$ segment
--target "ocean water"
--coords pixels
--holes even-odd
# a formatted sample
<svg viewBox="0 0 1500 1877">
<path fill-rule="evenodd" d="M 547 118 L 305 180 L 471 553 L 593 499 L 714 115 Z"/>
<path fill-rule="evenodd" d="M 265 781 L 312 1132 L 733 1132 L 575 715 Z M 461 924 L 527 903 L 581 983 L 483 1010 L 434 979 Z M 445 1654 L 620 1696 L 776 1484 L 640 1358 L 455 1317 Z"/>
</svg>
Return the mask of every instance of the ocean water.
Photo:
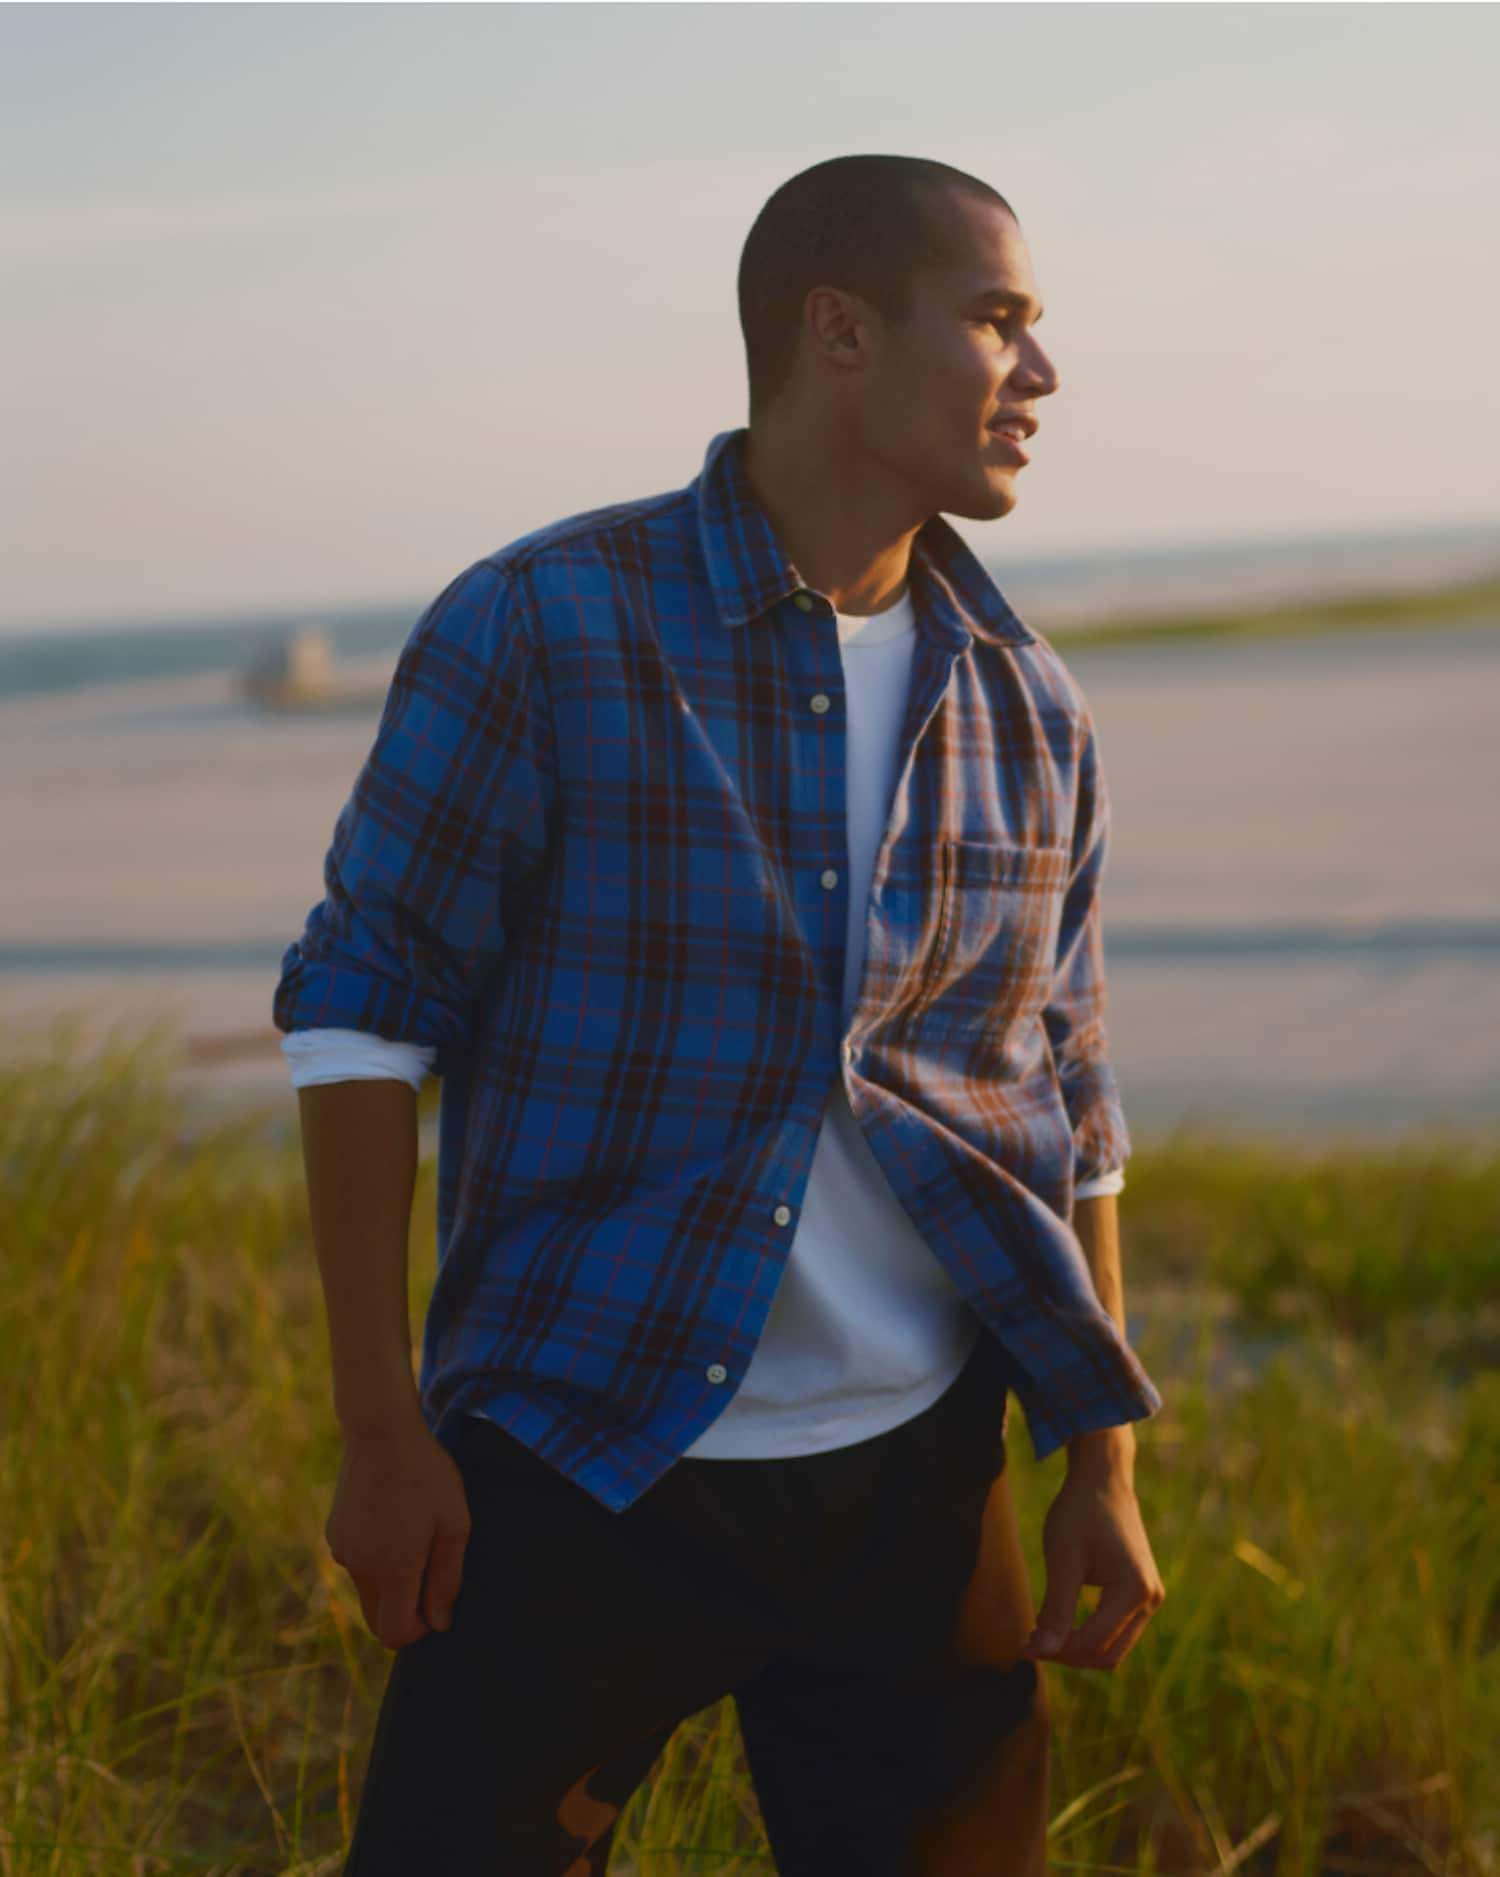
<svg viewBox="0 0 1500 1877">
<path fill-rule="evenodd" d="M 989 558 L 986 565 L 1021 617 L 1044 632 L 1158 608 L 1165 612 L 1199 606 L 1268 603 L 1307 595 L 1408 588 L 1500 574 L 1500 523 L 1489 526 L 1469 525 L 1374 535 L 1335 534 L 1063 556 Z M 239 672 L 259 649 L 295 627 L 318 625 L 328 634 L 336 669 L 375 672 L 390 666 L 431 595 L 408 602 L 341 609 L 315 608 L 172 621 L 92 624 L 0 632 L 0 698 L 51 694 L 164 679 Z"/>
</svg>

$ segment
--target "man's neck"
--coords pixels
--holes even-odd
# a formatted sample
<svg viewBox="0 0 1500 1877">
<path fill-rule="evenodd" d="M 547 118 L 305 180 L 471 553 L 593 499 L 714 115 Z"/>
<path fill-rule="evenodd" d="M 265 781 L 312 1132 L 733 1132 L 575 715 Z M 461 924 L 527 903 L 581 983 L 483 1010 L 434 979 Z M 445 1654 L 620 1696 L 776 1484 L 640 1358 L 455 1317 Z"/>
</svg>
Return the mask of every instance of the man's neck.
<svg viewBox="0 0 1500 1877">
<path fill-rule="evenodd" d="M 809 586 L 827 595 L 838 612 L 861 616 L 883 611 L 897 602 L 906 588 L 911 543 L 923 522 L 900 510 L 887 482 L 880 484 L 830 438 L 790 431 L 769 421 L 751 426 L 743 462 L 753 490 L 771 521 L 781 545 Z"/>
</svg>

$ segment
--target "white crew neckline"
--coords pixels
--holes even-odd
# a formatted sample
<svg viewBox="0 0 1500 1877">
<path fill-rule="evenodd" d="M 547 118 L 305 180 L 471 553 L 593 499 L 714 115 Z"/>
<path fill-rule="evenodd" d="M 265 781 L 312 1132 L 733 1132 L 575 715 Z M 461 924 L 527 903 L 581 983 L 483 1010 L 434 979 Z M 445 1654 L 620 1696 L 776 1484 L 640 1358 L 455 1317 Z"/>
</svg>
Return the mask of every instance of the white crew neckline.
<svg viewBox="0 0 1500 1877">
<path fill-rule="evenodd" d="M 915 616 L 909 583 L 901 597 L 890 606 L 877 613 L 866 615 L 856 615 L 834 612 L 841 645 L 861 647 L 885 644 L 903 637 L 915 630 Z"/>
</svg>

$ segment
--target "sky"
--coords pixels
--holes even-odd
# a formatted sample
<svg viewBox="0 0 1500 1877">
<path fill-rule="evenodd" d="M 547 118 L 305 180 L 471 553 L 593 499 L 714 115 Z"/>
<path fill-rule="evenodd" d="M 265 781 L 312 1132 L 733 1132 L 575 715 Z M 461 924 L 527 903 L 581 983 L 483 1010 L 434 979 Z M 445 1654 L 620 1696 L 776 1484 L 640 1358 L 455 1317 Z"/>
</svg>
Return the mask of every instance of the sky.
<svg viewBox="0 0 1500 1877">
<path fill-rule="evenodd" d="M 936 157 L 988 180 L 1017 210 L 1047 313 L 1041 337 L 1061 376 L 1010 516 L 956 526 L 985 559 L 1500 520 L 1500 257 L 1492 207 L 1500 189 L 1500 9 L 1488 4 L 855 4 L 5 5 L 0 21 L 0 630 L 429 598 L 475 559 L 560 516 L 682 487 L 698 472 L 711 436 L 748 420 L 734 281 L 743 239 L 766 196 L 795 172 L 835 154 L 887 152 Z"/>
</svg>

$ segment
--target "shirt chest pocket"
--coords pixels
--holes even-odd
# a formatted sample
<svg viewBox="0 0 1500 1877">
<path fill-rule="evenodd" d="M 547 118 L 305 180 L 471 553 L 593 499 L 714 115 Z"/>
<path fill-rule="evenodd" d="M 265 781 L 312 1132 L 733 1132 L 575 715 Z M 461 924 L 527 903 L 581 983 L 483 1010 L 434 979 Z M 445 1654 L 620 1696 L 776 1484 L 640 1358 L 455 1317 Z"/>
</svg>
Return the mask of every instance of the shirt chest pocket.
<svg viewBox="0 0 1500 1877">
<path fill-rule="evenodd" d="M 1024 1032 L 1041 1012 L 1051 988 L 1063 901 L 1071 856 L 1067 848 L 946 837 L 940 844 L 939 917 L 924 979 L 923 1024 L 936 1038 L 987 1040 L 998 1049 Z"/>
</svg>

